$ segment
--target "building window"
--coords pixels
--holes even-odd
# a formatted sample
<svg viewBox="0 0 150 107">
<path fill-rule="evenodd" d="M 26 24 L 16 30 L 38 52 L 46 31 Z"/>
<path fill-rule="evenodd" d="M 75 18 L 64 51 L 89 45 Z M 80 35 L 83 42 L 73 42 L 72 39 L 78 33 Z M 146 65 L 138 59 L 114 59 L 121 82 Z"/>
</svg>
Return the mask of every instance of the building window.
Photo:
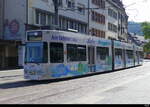
<svg viewBox="0 0 150 107">
<path fill-rule="evenodd" d="M 105 0 L 92 0 L 92 3 L 97 6 L 103 9 L 105 9 Z"/>
<path fill-rule="evenodd" d="M 62 8 L 63 4 L 62 0 L 58 0 L 58 4 L 60 8 L 61 6 Z"/>
<path fill-rule="evenodd" d="M 59 27 L 64 30 L 72 29 L 77 30 L 79 31 L 77 32 L 84 33 L 86 34 L 87 32 L 87 24 L 85 24 L 79 21 L 71 19 L 61 16 L 59 16 Z M 54 19 L 54 15 L 48 12 L 40 11 L 41 10 L 36 10 L 35 13 L 35 24 L 40 25 L 46 26 L 50 26 L 55 24 L 54 21 L 55 23 Z"/>
<path fill-rule="evenodd" d="M 74 22 L 73 21 L 69 21 L 69 29 L 75 29 L 74 24 Z"/>
<path fill-rule="evenodd" d="M 106 20 L 104 15 L 100 14 L 96 12 L 92 11 L 92 21 L 94 21 L 101 24 L 105 24 L 105 20 Z"/>
<path fill-rule="evenodd" d="M 85 15 L 85 8 L 84 10 L 85 6 L 86 5 L 78 4 L 78 8 L 77 6 L 78 13 L 79 13 L 83 15 Z"/>
<path fill-rule="evenodd" d="M 113 24 L 109 23 L 108 24 L 108 30 L 113 32 L 117 32 L 117 26 Z"/>
<path fill-rule="evenodd" d="M 121 18 L 121 14 L 119 12 L 118 17 L 120 20 Z"/>
<path fill-rule="evenodd" d="M 36 18 L 35 16 L 36 20 L 36 24 L 40 24 L 40 12 L 36 10 Z"/>
<path fill-rule="evenodd" d="M 73 0 L 66 0 L 67 6 L 69 8 L 70 8 L 74 9 L 75 7 L 75 1 Z"/>
<path fill-rule="evenodd" d="M 54 16 L 51 14 L 50 13 L 38 10 L 36 10 L 35 13 L 35 24 L 46 26 L 44 25 L 50 25 L 54 24 Z"/>
<path fill-rule="evenodd" d="M 117 19 L 117 13 L 113 10 L 109 8 L 108 11 L 108 15 L 113 18 L 116 19 Z"/>
<path fill-rule="evenodd" d="M 48 15 L 48 25 L 50 25 L 54 24 L 54 17 L 52 15 Z"/>
<path fill-rule="evenodd" d="M 40 19 L 41 25 L 46 25 L 46 14 L 45 13 L 41 13 L 41 21 Z"/>
<path fill-rule="evenodd" d="M 106 34 L 105 31 L 100 30 L 93 28 L 92 28 L 91 32 L 92 30 L 92 35 L 97 37 L 104 38 L 105 38 Z"/>
</svg>

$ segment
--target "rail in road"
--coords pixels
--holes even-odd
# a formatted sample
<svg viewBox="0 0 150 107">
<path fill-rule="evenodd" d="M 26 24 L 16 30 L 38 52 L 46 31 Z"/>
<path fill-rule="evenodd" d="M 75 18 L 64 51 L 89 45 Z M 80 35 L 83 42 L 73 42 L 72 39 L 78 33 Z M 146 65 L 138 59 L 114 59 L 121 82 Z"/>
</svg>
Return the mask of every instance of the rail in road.
<svg viewBox="0 0 150 107">
<path fill-rule="evenodd" d="M 134 68 L 119 71 L 108 73 L 80 78 L 62 80 L 60 81 L 43 81 L 39 82 L 33 81 L 29 81 L 25 80 L 22 78 L 23 74 L 22 70 L 18 71 L 17 70 L 15 74 L 10 74 L 10 72 L 2 72 L 3 76 L 7 77 L 3 79 L 1 74 L 0 77 L 0 103 L 3 104 L 54 104 L 75 104 L 88 103 L 92 104 L 97 102 L 102 103 L 101 101 L 103 101 L 106 103 L 105 101 L 109 95 L 110 90 L 115 93 L 117 92 L 115 91 L 119 92 L 119 90 L 124 90 L 124 88 L 123 87 L 130 83 L 137 81 L 142 80 L 142 79 L 150 76 L 150 71 L 149 73 L 150 67 L 150 61 L 146 60 L 145 60 L 144 64 L 145 65 Z M 4 79 L 9 78 L 10 75 L 11 79 L 12 80 L 6 80 Z M 105 91 L 106 94 L 101 96 Z"/>
</svg>

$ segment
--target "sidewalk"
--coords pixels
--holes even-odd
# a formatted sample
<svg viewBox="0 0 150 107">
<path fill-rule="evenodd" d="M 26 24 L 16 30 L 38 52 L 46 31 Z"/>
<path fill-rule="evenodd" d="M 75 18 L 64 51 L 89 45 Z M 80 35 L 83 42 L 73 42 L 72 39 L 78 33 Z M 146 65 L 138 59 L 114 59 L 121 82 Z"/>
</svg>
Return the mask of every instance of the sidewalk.
<svg viewBox="0 0 150 107">
<path fill-rule="evenodd" d="M 0 68 L 0 72 L 6 71 L 10 71 L 19 70 L 23 69 L 23 67 L 13 67 L 9 68 Z"/>
<path fill-rule="evenodd" d="M 150 59 L 144 59 L 144 62 L 150 62 Z"/>
</svg>

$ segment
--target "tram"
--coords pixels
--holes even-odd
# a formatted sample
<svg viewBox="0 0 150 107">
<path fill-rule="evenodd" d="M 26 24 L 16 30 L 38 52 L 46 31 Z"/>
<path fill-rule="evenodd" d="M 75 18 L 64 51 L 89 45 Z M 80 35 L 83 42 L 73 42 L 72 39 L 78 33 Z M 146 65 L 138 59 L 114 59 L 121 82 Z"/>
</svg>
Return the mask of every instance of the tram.
<svg viewBox="0 0 150 107">
<path fill-rule="evenodd" d="M 142 65 L 142 48 L 140 47 L 135 48 L 132 44 L 120 42 L 119 41 L 107 40 L 96 37 L 90 36 L 83 34 L 71 32 L 52 30 L 36 30 L 32 31 L 27 31 L 26 36 L 25 55 L 24 74 L 24 78 L 30 80 L 45 80 L 62 78 L 78 76 L 101 72 L 106 72 L 120 69 L 124 69 L 129 67 L 133 67 L 138 65 Z M 134 56 L 135 51 L 138 53 L 136 59 Z"/>
</svg>

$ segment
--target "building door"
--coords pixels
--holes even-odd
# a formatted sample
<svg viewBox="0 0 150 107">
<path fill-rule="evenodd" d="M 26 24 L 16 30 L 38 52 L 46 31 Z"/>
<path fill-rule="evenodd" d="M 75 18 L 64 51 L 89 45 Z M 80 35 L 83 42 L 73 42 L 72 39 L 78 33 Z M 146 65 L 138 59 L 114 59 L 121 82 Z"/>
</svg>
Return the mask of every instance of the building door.
<svg viewBox="0 0 150 107">
<path fill-rule="evenodd" d="M 91 46 L 89 47 L 88 48 L 88 61 L 90 72 L 95 72 L 95 47 Z"/>
</svg>

